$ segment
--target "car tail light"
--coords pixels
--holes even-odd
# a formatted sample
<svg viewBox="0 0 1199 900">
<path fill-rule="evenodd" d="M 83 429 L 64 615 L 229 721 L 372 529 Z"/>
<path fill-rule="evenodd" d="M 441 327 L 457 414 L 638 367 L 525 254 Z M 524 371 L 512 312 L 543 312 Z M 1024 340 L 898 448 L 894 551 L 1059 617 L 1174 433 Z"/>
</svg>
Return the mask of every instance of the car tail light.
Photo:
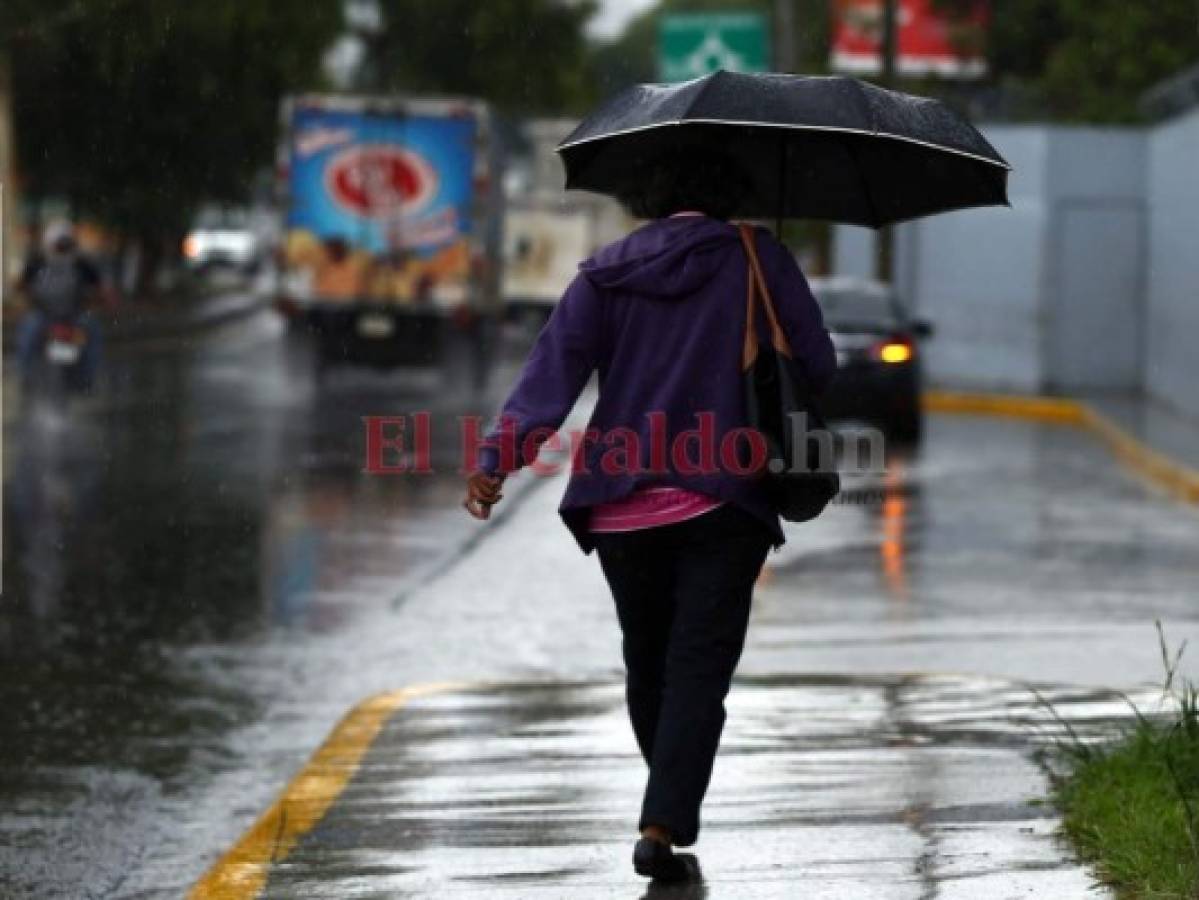
<svg viewBox="0 0 1199 900">
<path fill-rule="evenodd" d="M 914 348 L 911 342 L 905 339 L 891 339 L 877 343 L 873 349 L 875 357 L 882 362 L 890 364 L 900 364 L 910 361 L 914 355 Z"/>
</svg>

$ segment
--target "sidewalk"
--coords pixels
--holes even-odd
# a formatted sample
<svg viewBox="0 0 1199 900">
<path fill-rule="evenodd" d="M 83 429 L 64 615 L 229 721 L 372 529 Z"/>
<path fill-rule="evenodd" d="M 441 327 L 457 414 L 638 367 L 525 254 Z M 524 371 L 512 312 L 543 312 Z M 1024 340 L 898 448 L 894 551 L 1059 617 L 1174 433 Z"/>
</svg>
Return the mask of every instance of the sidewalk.
<svg viewBox="0 0 1199 900">
<path fill-rule="evenodd" d="M 555 520 L 559 482 L 513 483 L 508 504 L 444 572 L 397 598 L 395 608 L 344 639 L 321 678 L 310 679 L 287 715 L 347 707 L 334 699 L 382 694 L 355 708 L 272 806 L 264 789 L 260 817 L 193 892 L 192 897 L 536 897 L 879 898 L 1086 898 L 1107 896 L 1055 835 L 1057 821 L 1035 751 L 1059 735 L 1026 686 L 1031 680 L 1082 733 L 1097 734 L 1128 713 L 1110 689 L 1123 690 L 1153 710 L 1161 668 L 1153 622 L 1160 618 L 1173 644 L 1199 637 L 1194 601 L 1195 509 L 1170 502 L 1120 465 L 1096 435 L 1075 427 L 1005 418 L 933 415 L 925 450 L 893 468 L 879 505 L 837 505 L 814 524 L 788 527 L 788 545 L 770 556 L 755 596 L 754 616 L 696 852 L 708 883 L 703 890 L 647 893 L 628 861 L 644 772 L 621 708 L 618 632 L 595 560 L 581 556 Z M 440 680 L 485 684 L 416 696 L 396 688 Z"/>
<path fill-rule="evenodd" d="M 454 688 L 408 699 L 383 695 L 350 714 L 283 797 L 192 896 L 229 896 L 230 886 L 252 882 L 269 898 L 386 896 L 519 898 L 702 897 L 859 900 L 933 897 L 966 900 L 1024 897 L 1082 898 L 1107 896 L 1060 851 L 1052 811 L 1035 801 L 1043 793 L 1043 774 L 1027 752 L 1060 734 L 1027 689 L 1000 681 L 950 676 L 746 678 L 737 686 L 696 853 L 706 886 L 653 888 L 632 873 L 629 858 L 645 770 L 628 734 L 619 684 L 548 683 Z M 1098 692 L 1047 689 L 1047 698 L 1088 734 L 1124 712 L 1120 701 Z"/>
</svg>

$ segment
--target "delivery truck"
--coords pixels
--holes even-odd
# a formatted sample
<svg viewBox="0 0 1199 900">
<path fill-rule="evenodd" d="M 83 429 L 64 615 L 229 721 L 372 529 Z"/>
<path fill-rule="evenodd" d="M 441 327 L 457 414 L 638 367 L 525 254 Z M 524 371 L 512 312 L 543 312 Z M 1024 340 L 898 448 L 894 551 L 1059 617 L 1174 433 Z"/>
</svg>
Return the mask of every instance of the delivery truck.
<svg viewBox="0 0 1199 900">
<path fill-rule="evenodd" d="M 565 191 L 564 170 L 555 147 L 577 127 L 576 119 L 535 119 L 524 122 L 519 134 L 525 153 L 513 156 L 507 171 L 505 205 L 503 295 L 508 318 L 527 323 L 530 330 L 540 328 L 577 272 L 579 263 L 604 245 L 626 234 L 633 223 L 615 200 L 600 195 Z"/>
<path fill-rule="evenodd" d="M 478 344 L 486 322 L 499 312 L 503 199 L 494 124 L 488 106 L 478 100 L 305 95 L 284 103 L 284 139 L 281 154 L 284 230 L 280 264 L 279 307 L 314 338 L 318 373 L 343 364 L 383 367 L 444 365 L 450 343 Z"/>
</svg>

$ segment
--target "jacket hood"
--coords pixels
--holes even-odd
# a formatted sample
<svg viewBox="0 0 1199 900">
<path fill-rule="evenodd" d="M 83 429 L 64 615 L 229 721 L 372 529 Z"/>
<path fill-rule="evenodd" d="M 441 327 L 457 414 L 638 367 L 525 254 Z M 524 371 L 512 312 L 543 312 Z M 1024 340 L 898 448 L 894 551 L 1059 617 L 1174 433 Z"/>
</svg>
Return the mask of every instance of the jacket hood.
<svg viewBox="0 0 1199 900">
<path fill-rule="evenodd" d="M 741 246 L 737 228 L 728 223 L 703 216 L 680 216 L 651 221 L 623 239 L 605 247 L 580 265 L 581 272 L 597 287 L 659 297 L 685 297 L 705 285 L 727 261 L 729 254 Z"/>
</svg>

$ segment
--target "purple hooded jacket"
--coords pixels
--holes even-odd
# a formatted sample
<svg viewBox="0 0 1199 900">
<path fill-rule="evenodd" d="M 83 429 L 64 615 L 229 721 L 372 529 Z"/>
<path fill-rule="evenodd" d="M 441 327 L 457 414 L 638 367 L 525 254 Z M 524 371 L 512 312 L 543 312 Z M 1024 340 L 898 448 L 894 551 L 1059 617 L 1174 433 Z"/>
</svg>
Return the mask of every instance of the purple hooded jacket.
<svg viewBox="0 0 1199 900">
<path fill-rule="evenodd" d="M 514 387 L 479 451 L 479 468 L 490 474 L 505 473 L 531 461 L 520 448 L 540 445 L 564 420 L 594 370 L 598 371 L 599 393 L 588 427 L 594 437 L 568 447 L 578 455 L 559 512 L 585 553 L 595 546 L 587 529 L 590 506 L 623 497 L 645 482 L 671 484 L 734 503 L 760 519 L 773 533 L 775 548 L 784 542 L 782 530 L 759 477 L 735 474 L 722 465 L 699 465 L 698 436 L 685 452 L 691 463 L 677 464 L 670 450 L 679 434 L 697 429 L 703 412 L 713 428 L 716 450 L 723 435 L 747 425 L 740 367 L 746 307 L 747 261 L 736 226 L 700 215 L 653 220 L 585 261 L 538 337 Z M 758 252 L 783 328 L 815 391 L 822 390 L 836 371 L 835 353 L 818 307 L 792 255 L 766 229 L 756 229 Z M 759 306 L 759 336 L 768 336 L 765 317 Z M 499 447 L 506 438 L 515 453 L 501 454 Z"/>
</svg>

